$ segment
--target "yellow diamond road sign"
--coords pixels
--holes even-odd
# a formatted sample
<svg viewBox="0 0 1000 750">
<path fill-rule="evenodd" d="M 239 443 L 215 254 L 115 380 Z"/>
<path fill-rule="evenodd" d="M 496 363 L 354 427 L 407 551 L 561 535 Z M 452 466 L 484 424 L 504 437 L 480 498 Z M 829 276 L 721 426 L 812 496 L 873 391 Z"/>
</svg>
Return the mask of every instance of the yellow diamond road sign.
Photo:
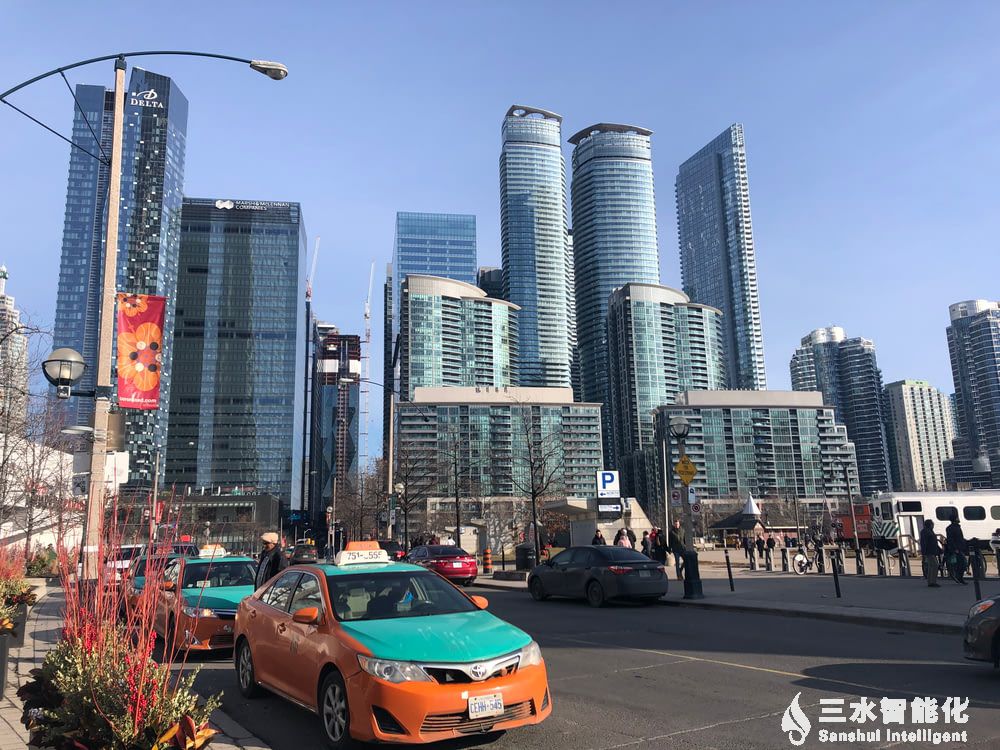
<svg viewBox="0 0 1000 750">
<path fill-rule="evenodd" d="M 689 484 L 693 479 L 697 473 L 697 469 L 691 460 L 686 455 L 681 457 L 679 461 L 675 464 L 674 469 L 677 475 L 685 484 Z"/>
</svg>

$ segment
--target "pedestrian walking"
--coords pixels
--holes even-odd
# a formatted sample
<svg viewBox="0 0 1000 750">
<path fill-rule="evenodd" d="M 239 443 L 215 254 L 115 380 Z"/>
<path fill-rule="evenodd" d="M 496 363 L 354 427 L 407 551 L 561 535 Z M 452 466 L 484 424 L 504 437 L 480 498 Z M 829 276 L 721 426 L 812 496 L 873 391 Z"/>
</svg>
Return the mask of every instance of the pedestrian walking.
<svg viewBox="0 0 1000 750">
<path fill-rule="evenodd" d="M 742 545 L 745 555 L 745 557 L 749 560 L 751 556 L 753 547 L 751 540 L 748 534 L 742 537 Z"/>
<path fill-rule="evenodd" d="M 593 545 L 608 545 L 600 529 L 597 529 L 591 543 Z"/>
<path fill-rule="evenodd" d="M 633 549 L 635 549 L 636 540 L 637 540 L 636 536 L 634 532 L 631 528 L 626 528 L 626 532 L 629 542 L 629 546 Z"/>
<path fill-rule="evenodd" d="M 642 554 L 652 559 L 652 549 L 649 531 L 644 531 L 642 537 L 640 544 Z"/>
<path fill-rule="evenodd" d="M 762 559 L 764 555 L 765 542 L 762 536 L 758 535 L 756 539 L 755 544 L 758 554 L 758 558 Z"/>
<path fill-rule="evenodd" d="M 632 549 L 632 545 L 626 533 L 621 533 L 617 538 L 615 545 L 625 548 Z"/>
<path fill-rule="evenodd" d="M 669 549 L 669 543 L 667 535 L 663 529 L 655 528 L 655 538 L 653 547 L 654 559 L 664 565 L 667 563 L 667 556 Z"/>
<path fill-rule="evenodd" d="M 954 578 L 959 584 L 968 585 L 964 578 L 967 565 L 967 559 L 969 548 L 960 524 L 957 510 L 952 513 L 951 522 L 946 530 L 946 547 L 945 552 Z"/>
<path fill-rule="evenodd" d="M 268 532 L 261 535 L 262 548 L 258 560 L 258 566 L 255 578 L 255 588 L 259 588 L 278 573 L 288 567 L 289 563 L 278 545 L 279 539 L 278 534 L 274 532 Z"/>
<path fill-rule="evenodd" d="M 928 582 L 928 587 L 941 587 L 937 582 L 938 571 L 940 564 L 941 548 L 934 530 L 933 520 L 927 519 L 920 533 L 919 542 L 923 563 L 924 575 Z"/>
<path fill-rule="evenodd" d="M 681 580 L 684 564 L 683 555 L 686 550 L 686 536 L 684 531 L 681 527 L 680 521 L 675 519 L 669 534 L 669 548 L 674 557 L 675 567 L 677 578 Z"/>
</svg>

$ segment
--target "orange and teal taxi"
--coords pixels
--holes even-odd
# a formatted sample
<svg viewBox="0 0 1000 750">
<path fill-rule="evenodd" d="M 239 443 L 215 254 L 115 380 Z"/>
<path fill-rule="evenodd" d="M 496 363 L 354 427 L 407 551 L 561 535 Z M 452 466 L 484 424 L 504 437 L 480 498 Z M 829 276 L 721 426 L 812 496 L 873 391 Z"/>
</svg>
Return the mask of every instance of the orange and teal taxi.
<svg viewBox="0 0 1000 750">
<path fill-rule="evenodd" d="M 319 715 L 329 746 L 337 750 L 351 747 L 354 741 L 418 744 L 535 724 L 544 720 L 552 710 L 545 665 L 538 645 L 526 633 L 487 612 L 484 597 L 470 597 L 435 572 L 413 565 L 392 562 L 376 542 L 349 544 L 333 565 L 307 565 L 286 569 L 239 605 L 236 618 L 234 661 L 240 688 L 245 697 L 256 697 L 264 688 Z"/>
<path fill-rule="evenodd" d="M 220 547 L 216 545 L 200 549 L 199 557 L 183 557 L 172 560 L 165 569 L 156 607 L 154 628 L 163 638 L 168 648 L 193 651 L 209 651 L 233 648 L 236 611 L 240 601 L 254 592 L 256 561 L 251 557 L 230 556 Z"/>
</svg>

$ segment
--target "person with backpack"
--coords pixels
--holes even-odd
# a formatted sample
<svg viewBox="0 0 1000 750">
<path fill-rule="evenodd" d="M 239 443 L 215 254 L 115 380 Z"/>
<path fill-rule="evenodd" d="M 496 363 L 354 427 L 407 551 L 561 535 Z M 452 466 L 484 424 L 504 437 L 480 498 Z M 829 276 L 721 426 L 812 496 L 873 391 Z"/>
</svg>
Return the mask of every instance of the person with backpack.
<svg viewBox="0 0 1000 750">
<path fill-rule="evenodd" d="M 937 582 L 938 570 L 940 566 L 941 547 L 934 532 L 934 525 L 932 520 L 926 519 L 919 538 L 920 550 L 923 561 L 924 574 L 928 582 L 928 587 L 941 587 Z"/>
<path fill-rule="evenodd" d="M 963 585 L 968 585 L 964 578 L 969 550 L 968 543 L 964 536 L 958 517 L 957 510 L 952 513 L 951 522 L 946 530 L 946 543 L 945 554 L 948 561 L 952 576 L 957 582 Z"/>
</svg>

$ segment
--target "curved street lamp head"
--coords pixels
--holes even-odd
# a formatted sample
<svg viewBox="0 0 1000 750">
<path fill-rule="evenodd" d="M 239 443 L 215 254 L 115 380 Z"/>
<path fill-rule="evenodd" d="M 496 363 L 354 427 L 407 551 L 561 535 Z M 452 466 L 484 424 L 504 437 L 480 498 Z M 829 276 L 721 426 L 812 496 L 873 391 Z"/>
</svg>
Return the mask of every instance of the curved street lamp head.
<svg viewBox="0 0 1000 750">
<path fill-rule="evenodd" d="M 690 424 L 687 418 L 681 415 L 671 417 L 669 425 L 671 435 L 678 440 L 683 440 L 687 437 L 690 428 Z"/>
<path fill-rule="evenodd" d="M 250 67 L 254 70 L 263 74 L 274 80 L 282 80 L 286 78 L 288 74 L 288 68 L 283 64 L 278 62 L 261 60 L 251 60 Z"/>
<path fill-rule="evenodd" d="M 81 379 L 86 368 L 86 364 L 79 352 L 69 348 L 60 348 L 53 351 L 42 364 L 43 375 L 57 390 L 57 396 L 61 399 L 69 398 L 71 394 L 71 387 Z"/>
</svg>

